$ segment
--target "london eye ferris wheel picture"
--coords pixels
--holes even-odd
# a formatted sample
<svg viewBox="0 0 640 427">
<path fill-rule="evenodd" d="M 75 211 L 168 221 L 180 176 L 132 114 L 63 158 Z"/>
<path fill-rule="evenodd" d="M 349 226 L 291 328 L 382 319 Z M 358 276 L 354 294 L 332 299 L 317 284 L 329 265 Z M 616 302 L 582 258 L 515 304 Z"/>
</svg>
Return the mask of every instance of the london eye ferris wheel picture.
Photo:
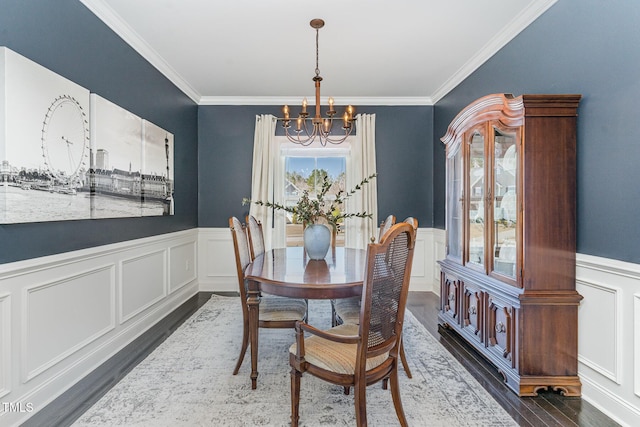
<svg viewBox="0 0 640 427">
<path fill-rule="evenodd" d="M 17 223 L 62 220 L 169 215 L 173 214 L 173 135 L 159 127 L 90 92 L 86 89 L 4 47 L 0 47 L 0 223 Z"/>
</svg>

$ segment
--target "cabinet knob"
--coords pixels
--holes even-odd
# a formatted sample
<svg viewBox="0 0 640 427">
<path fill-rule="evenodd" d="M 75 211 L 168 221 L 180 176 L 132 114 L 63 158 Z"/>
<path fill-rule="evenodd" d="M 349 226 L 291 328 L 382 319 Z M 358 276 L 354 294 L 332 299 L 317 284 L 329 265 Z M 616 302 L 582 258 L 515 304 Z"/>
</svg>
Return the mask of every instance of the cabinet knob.
<svg viewBox="0 0 640 427">
<path fill-rule="evenodd" d="M 503 322 L 498 322 L 495 327 L 495 332 L 498 333 L 504 333 L 506 332 L 506 328 Z"/>
</svg>

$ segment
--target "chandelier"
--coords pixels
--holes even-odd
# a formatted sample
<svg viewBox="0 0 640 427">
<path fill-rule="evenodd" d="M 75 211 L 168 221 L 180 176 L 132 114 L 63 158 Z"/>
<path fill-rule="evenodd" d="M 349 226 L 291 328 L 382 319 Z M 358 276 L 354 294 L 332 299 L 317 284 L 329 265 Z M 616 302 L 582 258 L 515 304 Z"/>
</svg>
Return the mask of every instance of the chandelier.
<svg viewBox="0 0 640 427">
<path fill-rule="evenodd" d="M 318 63 L 318 50 L 319 29 L 323 27 L 325 23 L 322 19 L 314 19 L 310 21 L 310 26 L 316 30 L 316 60 L 315 77 L 312 78 L 315 83 L 315 116 L 309 117 L 307 100 L 305 97 L 302 102 L 302 109 L 295 121 L 295 128 L 291 130 L 291 122 L 290 113 L 288 105 L 284 105 L 282 110 L 284 116 L 282 119 L 286 136 L 291 142 L 305 146 L 309 145 L 318 140 L 325 147 L 327 143 L 336 144 L 343 143 L 351 133 L 353 127 L 355 108 L 349 104 L 341 118 L 333 119 L 336 114 L 334 107 L 334 101 L 332 97 L 328 97 L 328 108 L 325 119 L 321 116 L 320 93 L 321 78 Z M 334 121 L 340 124 L 343 132 L 338 135 L 333 134 Z"/>
</svg>

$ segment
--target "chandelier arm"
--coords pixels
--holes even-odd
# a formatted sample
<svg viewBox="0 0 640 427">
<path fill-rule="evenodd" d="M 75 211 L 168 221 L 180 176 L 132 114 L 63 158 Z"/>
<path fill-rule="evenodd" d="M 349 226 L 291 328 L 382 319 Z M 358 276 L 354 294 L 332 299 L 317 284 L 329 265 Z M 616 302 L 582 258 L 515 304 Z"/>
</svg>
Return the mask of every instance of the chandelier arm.
<svg viewBox="0 0 640 427">
<path fill-rule="evenodd" d="M 327 142 L 335 145 L 343 143 L 350 135 L 351 134 L 350 130 L 349 132 L 345 131 L 345 134 L 339 137 L 332 137 L 328 135 L 327 135 L 323 138 L 325 142 L 324 141 L 323 146 L 326 145 Z"/>
<path fill-rule="evenodd" d="M 315 139 L 318 135 L 318 128 L 315 126 L 312 127 L 312 131 L 310 132 L 307 126 L 306 120 L 304 120 L 304 124 L 300 131 L 296 130 L 296 134 L 292 136 L 289 132 L 288 128 L 285 128 L 285 134 L 291 142 L 305 146 L 310 145 Z M 301 134 L 305 134 L 303 138 L 300 138 Z"/>
</svg>

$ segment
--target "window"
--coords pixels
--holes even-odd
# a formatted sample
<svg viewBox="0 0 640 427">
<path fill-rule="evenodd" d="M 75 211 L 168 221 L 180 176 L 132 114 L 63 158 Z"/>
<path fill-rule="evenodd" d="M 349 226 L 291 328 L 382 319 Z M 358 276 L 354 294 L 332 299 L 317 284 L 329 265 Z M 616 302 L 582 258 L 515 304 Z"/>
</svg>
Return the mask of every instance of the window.
<svg viewBox="0 0 640 427">
<path fill-rule="evenodd" d="M 315 196 L 320 189 L 323 181 L 326 176 L 331 184 L 326 200 L 334 199 L 338 191 L 345 190 L 346 180 L 346 155 L 329 151 L 326 156 L 320 156 L 315 151 L 313 156 L 304 156 L 300 153 L 284 156 L 285 177 L 284 182 L 284 205 L 291 206 L 296 204 L 299 198 L 305 190 L 309 192 L 311 198 L 315 198 Z M 299 223 L 291 214 L 287 214 L 286 223 L 286 246 L 303 246 L 303 224 Z M 336 246 L 344 246 L 344 233 L 339 233 L 336 240 Z M 328 150 L 333 151 L 330 147 Z"/>
<path fill-rule="evenodd" d="M 275 137 L 281 150 L 274 178 L 274 199 L 286 205 L 294 205 L 305 190 L 309 191 L 312 198 L 321 184 L 325 172 L 333 184 L 329 192 L 329 197 L 334 196 L 341 189 L 346 189 L 347 176 L 349 172 L 350 150 L 351 145 L 349 139 L 338 146 L 317 147 L 313 146 L 304 147 L 290 142 L 284 137 Z M 273 241 L 274 247 L 294 246 L 303 246 L 302 235 L 303 231 L 302 224 L 297 223 L 297 219 L 282 211 L 275 211 L 274 215 L 273 232 Z M 339 233 L 336 242 L 336 246 L 344 246 L 344 233 Z"/>
</svg>

